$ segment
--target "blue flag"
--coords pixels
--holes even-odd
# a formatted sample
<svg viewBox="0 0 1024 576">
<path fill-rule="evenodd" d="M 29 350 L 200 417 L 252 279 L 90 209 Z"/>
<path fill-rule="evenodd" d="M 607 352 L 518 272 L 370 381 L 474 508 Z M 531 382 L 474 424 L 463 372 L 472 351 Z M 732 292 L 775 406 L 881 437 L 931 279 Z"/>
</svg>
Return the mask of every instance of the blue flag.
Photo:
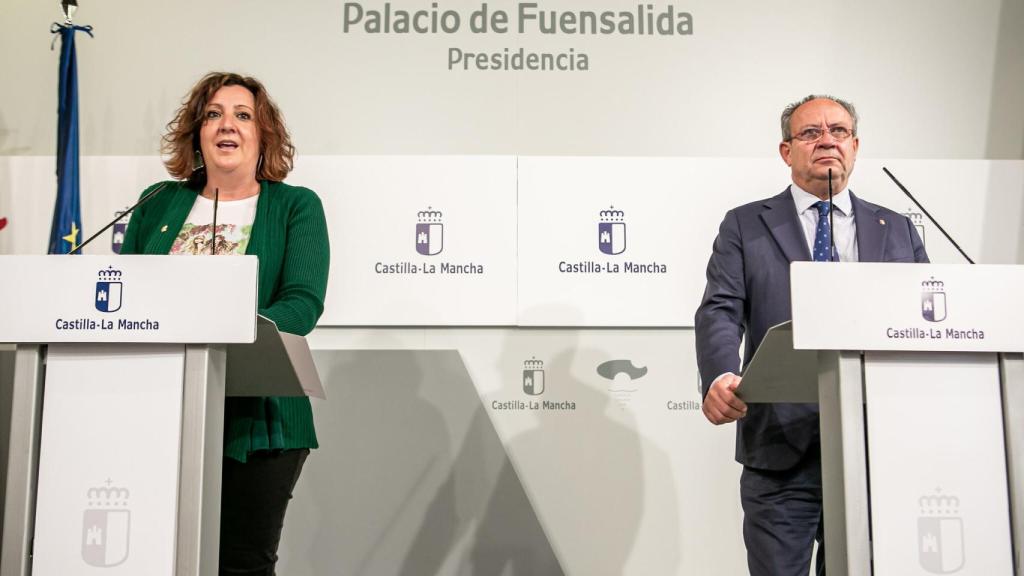
<svg viewBox="0 0 1024 576">
<path fill-rule="evenodd" d="M 78 87 L 75 42 L 75 31 L 83 31 L 92 36 L 91 27 L 54 24 L 50 32 L 60 34 L 61 44 L 58 107 L 57 161 L 56 171 L 57 179 L 57 192 L 48 250 L 49 254 L 66 254 L 78 247 L 82 240 L 81 219 L 79 193 L 79 139 L 78 116 Z"/>
</svg>

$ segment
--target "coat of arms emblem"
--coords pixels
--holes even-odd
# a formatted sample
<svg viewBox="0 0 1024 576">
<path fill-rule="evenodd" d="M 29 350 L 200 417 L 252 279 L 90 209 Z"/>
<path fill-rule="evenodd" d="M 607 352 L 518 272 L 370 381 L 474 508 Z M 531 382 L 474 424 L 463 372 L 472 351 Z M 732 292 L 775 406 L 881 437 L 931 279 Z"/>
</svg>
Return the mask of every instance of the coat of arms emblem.
<svg viewBox="0 0 1024 576">
<path fill-rule="evenodd" d="M 940 322 L 946 318 L 947 312 L 947 306 L 946 295 L 943 282 L 936 280 L 933 277 L 929 280 L 922 282 L 921 305 L 922 315 L 924 319 L 930 322 Z"/>
<path fill-rule="evenodd" d="M 963 522 L 959 515 L 959 500 L 956 496 L 941 495 L 941 489 L 937 489 L 935 494 L 923 496 L 918 500 L 922 515 L 918 518 L 918 538 L 919 562 L 922 568 L 933 574 L 951 574 L 959 571 L 965 565 Z"/>
<path fill-rule="evenodd" d="M 428 210 L 417 212 L 418 220 L 416 227 L 416 249 L 419 254 L 432 256 L 440 253 L 443 249 L 443 224 L 441 221 L 443 214 L 441 211 L 433 210 L 428 206 Z"/>
<path fill-rule="evenodd" d="M 926 247 L 927 244 L 924 225 L 924 216 L 922 213 L 907 209 L 909 210 L 901 214 L 907 217 L 915 228 L 923 243 Z"/>
<path fill-rule="evenodd" d="M 86 564 L 96 567 L 110 567 L 119 565 L 126 561 L 129 554 L 131 519 L 128 507 L 130 494 L 127 488 L 112 486 L 108 479 L 106 486 L 90 488 L 87 492 L 88 506 L 83 514 L 82 537 L 82 557 Z"/>
<path fill-rule="evenodd" d="M 123 293 L 122 272 L 110 266 L 106 269 L 101 269 L 98 273 L 98 280 L 96 284 L 95 295 L 95 308 L 101 312 L 114 312 L 121 309 Z"/>
<path fill-rule="evenodd" d="M 610 255 L 615 255 L 620 254 L 626 250 L 626 225 L 624 221 L 624 212 L 620 210 L 615 210 L 613 205 L 609 210 L 602 210 L 599 214 L 600 219 L 598 228 L 599 248 L 602 253 Z"/>
<path fill-rule="evenodd" d="M 544 364 L 543 361 L 534 359 L 524 361 L 522 381 L 523 391 L 528 395 L 534 396 L 542 394 L 545 389 L 545 373 L 543 368 Z"/>
<path fill-rule="evenodd" d="M 111 249 L 115 254 L 120 254 L 123 244 L 125 235 L 128 225 L 130 216 L 121 216 L 126 213 L 122 211 L 117 211 L 114 216 L 121 217 L 113 226 L 111 240 Z"/>
</svg>

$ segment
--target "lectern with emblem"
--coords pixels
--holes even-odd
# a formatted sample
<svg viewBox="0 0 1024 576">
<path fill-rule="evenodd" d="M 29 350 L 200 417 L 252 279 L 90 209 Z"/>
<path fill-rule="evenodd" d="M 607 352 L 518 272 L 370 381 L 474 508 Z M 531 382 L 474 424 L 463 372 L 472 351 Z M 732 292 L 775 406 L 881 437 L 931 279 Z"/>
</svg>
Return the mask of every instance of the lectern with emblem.
<svg viewBox="0 0 1024 576">
<path fill-rule="evenodd" d="M 834 264 L 799 262 L 791 266 L 792 321 L 771 329 L 745 371 L 737 393 L 747 402 L 819 403 L 824 500 L 826 565 L 829 576 L 948 574 L 995 576 L 1024 575 L 1024 311 L 1011 305 L 1024 282 L 1023 266 L 840 263 Z"/>
<path fill-rule="evenodd" d="M 227 258 L 178 258 L 162 256 L 0 256 L 0 272 L 17 281 L 0 283 L 0 300 L 14 304 L 0 326 L 0 342 L 15 343 L 12 407 L 0 571 L 5 576 L 71 576 L 103 570 L 103 574 L 200 576 L 217 573 L 224 404 L 225 396 L 324 396 L 304 338 L 278 332 L 273 323 L 256 315 L 257 259 L 246 256 Z"/>
</svg>

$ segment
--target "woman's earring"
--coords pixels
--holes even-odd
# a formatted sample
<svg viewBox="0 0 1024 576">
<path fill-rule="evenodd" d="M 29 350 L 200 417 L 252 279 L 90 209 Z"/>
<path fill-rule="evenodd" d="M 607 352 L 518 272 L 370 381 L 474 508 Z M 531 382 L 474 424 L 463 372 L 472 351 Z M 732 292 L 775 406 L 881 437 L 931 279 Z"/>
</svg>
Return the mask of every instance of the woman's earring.
<svg viewBox="0 0 1024 576">
<path fill-rule="evenodd" d="M 205 166 L 203 157 L 201 151 L 197 149 L 194 153 L 193 162 L 193 172 L 203 169 Z"/>
<path fill-rule="evenodd" d="M 264 159 L 264 155 L 261 153 L 258 159 L 258 161 L 256 169 L 256 177 L 258 178 L 260 174 L 262 167 Z"/>
</svg>

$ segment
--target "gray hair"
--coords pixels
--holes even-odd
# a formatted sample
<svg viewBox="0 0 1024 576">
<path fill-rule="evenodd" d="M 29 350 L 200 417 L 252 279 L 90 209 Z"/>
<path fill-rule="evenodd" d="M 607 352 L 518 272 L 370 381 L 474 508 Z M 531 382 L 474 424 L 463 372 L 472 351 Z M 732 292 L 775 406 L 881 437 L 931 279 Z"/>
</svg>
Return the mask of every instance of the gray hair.
<svg viewBox="0 0 1024 576">
<path fill-rule="evenodd" d="M 782 140 L 785 142 L 791 141 L 792 137 L 790 122 L 792 116 L 799 107 L 813 100 L 820 99 L 824 99 L 832 101 L 840 105 L 847 111 L 851 118 L 853 123 L 852 128 L 853 135 L 856 136 L 858 123 L 858 115 L 855 108 L 852 103 L 830 95 L 819 95 L 811 94 L 796 102 L 789 104 L 783 111 L 781 117 L 781 122 Z"/>
</svg>

